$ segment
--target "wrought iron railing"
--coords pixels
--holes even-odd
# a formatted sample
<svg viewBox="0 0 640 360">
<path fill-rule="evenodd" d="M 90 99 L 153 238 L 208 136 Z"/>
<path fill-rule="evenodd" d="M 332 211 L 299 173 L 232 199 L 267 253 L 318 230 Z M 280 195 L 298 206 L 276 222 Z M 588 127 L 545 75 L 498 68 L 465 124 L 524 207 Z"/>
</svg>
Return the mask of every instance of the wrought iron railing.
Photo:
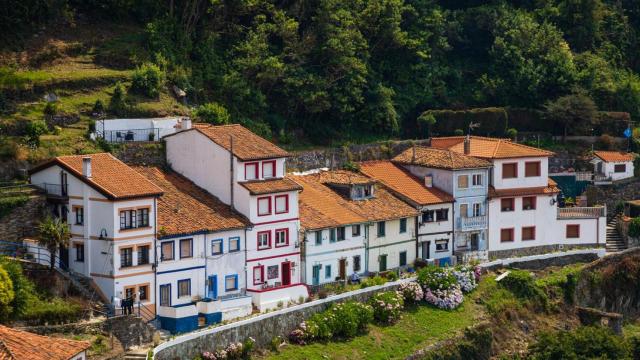
<svg viewBox="0 0 640 360">
<path fill-rule="evenodd" d="M 65 185 L 48 183 L 42 183 L 38 184 L 32 184 L 36 187 L 40 189 L 46 193 L 47 195 L 51 195 L 60 197 L 64 197 L 68 196 L 68 186 L 66 183 Z"/>
<path fill-rule="evenodd" d="M 96 131 L 96 135 L 101 138 L 110 143 L 129 142 L 160 141 L 160 128 L 147 128 L 145 129 L 138 129 L 116 130 L 112 130 Z"/>
<path fill-rule="evenodd" d="M 606 207 L 567 207 L 565 208 L 558 208 L 557 215 L 558 219 L 567 218 L 593 218 L 604 217 L 606 214 Z"/>
</svg>

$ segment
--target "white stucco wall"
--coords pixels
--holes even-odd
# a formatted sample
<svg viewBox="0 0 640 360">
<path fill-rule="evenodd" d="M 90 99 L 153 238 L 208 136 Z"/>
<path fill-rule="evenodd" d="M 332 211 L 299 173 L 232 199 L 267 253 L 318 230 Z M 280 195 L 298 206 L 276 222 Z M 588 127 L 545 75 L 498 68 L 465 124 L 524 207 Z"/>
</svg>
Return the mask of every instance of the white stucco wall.
<svg viewBox="0 0 640 360">
<path fill-rule="evenodd" d="M 602 163 L 602 171 L 603 175 L 611 177 L 613 181 L 615 181 L 633 177 L 634 175 L 634 166 L 632 161 L 626 162 L 605 162 L 597 158 L 593 160 L 594 166 L 594 173 L 598 173 L 597 169 L 598 167 L 598 163 Z M 625 164 L 625 172 L 615 172 L 615 164 Z"/>
<path fill-rule="evenodd" d="M 415 223 L 412 218 L 407 218 L 407 231 L 403 233 L 399 233 L 401 220 L 397 219 L 386 221 L 385 230 L 385 236 L 378 238 L 377 231 L 377 223 L 372 223 L 367 227 L 368 235 L 367 264 L 367 270 L 370 272 L 376 272 L 381 271 L 380 266 L 380 255 L 387 255 L 387 271 L 399 267 L 400 252 L 406 251 L 407 255 L 407 265 L 411 265 L 415 261 L 416 255 L 416 242 Z"/>
<path fill-rule="evenodd" d="M 544 187 L 548 185 L 548 157 L 528 157 L 526 158 L 504 159 L 493 159 L 493 178 L 492 185 L 497 189 L 521 188 L 534 187 Z M 517 177 L 504 179 L 502 177 L 502 166 L 507 163 L 517 163 Z M 525 174 L 525 162 L 540 162 L 540 176 L 526 177 Z"/>
</svg>

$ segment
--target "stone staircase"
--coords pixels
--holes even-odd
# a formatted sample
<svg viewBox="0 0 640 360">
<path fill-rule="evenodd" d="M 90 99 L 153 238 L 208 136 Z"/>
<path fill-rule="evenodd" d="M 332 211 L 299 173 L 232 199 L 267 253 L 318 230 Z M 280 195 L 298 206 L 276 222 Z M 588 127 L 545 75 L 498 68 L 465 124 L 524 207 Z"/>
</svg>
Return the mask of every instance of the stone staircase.
<svg viewBox="0 0 640 360">
<path fill-rule="evenodd" d="M 608 223 L 606 227 L 606 252 L 609 253 L 618 252 L 626 249 L 626 245 L 625 245 L 623 240 L 617 229 L 617 224 L 619 220 L 619 216 L 614 216 Z"/>
</svg>

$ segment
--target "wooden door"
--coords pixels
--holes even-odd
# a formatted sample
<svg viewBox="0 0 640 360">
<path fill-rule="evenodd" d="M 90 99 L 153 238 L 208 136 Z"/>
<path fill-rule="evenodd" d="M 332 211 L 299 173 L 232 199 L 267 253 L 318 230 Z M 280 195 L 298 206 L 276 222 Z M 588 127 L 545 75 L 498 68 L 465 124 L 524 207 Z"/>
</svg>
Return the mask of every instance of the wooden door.
<svg viewBox="0 0 640 360">
<path fill-rule="evenodd" d="M 291 263 L 289 262 L 283 262 L 281 268 L 282 266 L 282 286 L 285 286 L 290 285 L 291 281 Z"/>
<path fill-rule="evenodd" d="M 340 259 L 339 262 L 339 277 L 342 281 L 343 280 L 346 278 L 346 259 Z"/>
</svg>

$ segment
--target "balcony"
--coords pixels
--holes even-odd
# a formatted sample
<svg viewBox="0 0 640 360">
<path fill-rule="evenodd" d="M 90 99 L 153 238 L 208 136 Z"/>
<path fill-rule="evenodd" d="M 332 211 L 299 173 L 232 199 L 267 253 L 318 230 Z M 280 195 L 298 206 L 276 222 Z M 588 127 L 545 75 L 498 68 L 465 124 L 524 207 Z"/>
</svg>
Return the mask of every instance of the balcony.
<svg viewBox="0 0 640 360">
<path fill-rule="evenodd" d="M 606 216 L 606 207 L 568 207 L 566 208 L 558 208 L 557 215 L 557 219 L 589 219 L 602 217 Z"/>
<path fill-rule="evenodd" d="M 487 228 L 487 216 L 475 216 L 473 217 L 460 217 L 457 219 L 456 226 L 457 229 L 463 231 L 468 231 L 479 230 Z"/>
<path fill-rule="evenodd" d="M 32 184 L 36 187 L 41 190 L 46 194 L 47 198 L 52 199 L 64 200 L 68 199 L 68 188 L 67 184 L 63 185 L 60 184 L 42 183 L 40 184 Z"/>
</svg>

